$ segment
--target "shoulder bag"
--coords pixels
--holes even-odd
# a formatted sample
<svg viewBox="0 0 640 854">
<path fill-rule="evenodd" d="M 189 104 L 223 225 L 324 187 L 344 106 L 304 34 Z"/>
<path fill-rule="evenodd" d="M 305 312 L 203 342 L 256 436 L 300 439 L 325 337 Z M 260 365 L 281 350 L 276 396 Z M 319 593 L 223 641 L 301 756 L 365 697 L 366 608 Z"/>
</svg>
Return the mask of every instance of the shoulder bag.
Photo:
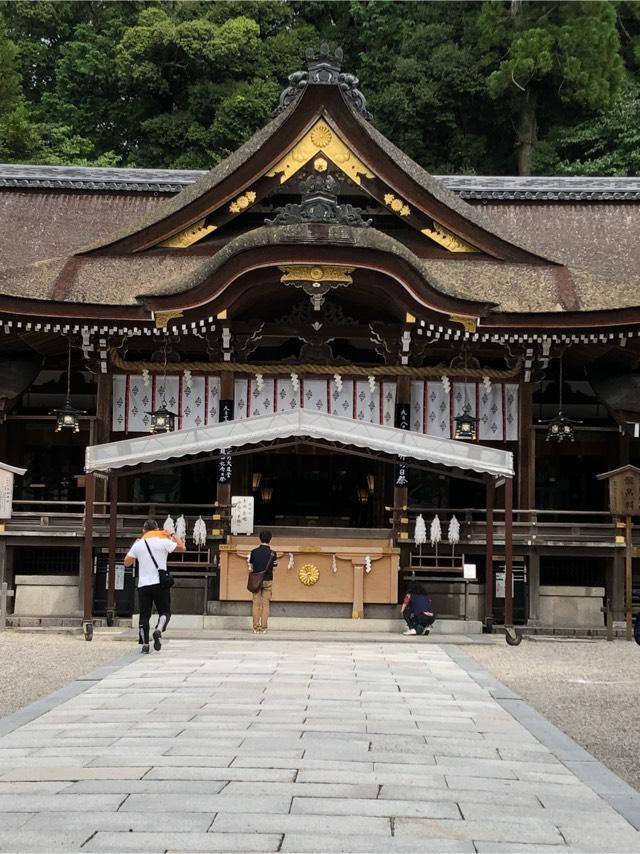
<svg viewBox="0 0 640 854">
<path fill-rule="evenodd" d="M 247 588 L 250 593 L 257 593 L 262 588 L 265 576 L 271 567 L 275 557 L 275 555 L 272 551 L 270 558 L 265 570 L 258 572 L 250 571 L 247 582 Z"/>
<path fill-rule="evenodd" d="M 159 577 L 159 584 L 162 589 L 170 588 L 175 585 L 175 580 L 168 569 L 161 569 L 158 564 L 151 550 L 147 541 L 143 540 L 154 565 L 158 571 Z"/>
</svg>

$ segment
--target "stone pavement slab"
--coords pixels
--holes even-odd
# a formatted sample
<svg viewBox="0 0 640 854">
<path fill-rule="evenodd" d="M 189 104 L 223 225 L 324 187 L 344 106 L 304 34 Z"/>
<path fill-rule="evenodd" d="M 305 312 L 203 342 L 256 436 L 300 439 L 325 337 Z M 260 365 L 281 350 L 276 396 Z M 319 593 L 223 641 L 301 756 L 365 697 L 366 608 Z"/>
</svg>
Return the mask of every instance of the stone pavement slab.
<svg viewBox="0 0 640 854">
<path fill-rule="evenodd" d="M 0 851 L 126 852 L 205 851 L 363 852 L 640 851 L 640 796 L 451 644 L 265 640 L 253 637 L 234 640 L 176 640 L 165 643 L 160 654 L 127 657 L 117 666 L 107 667 L 0 724 Z"/>
</svg>

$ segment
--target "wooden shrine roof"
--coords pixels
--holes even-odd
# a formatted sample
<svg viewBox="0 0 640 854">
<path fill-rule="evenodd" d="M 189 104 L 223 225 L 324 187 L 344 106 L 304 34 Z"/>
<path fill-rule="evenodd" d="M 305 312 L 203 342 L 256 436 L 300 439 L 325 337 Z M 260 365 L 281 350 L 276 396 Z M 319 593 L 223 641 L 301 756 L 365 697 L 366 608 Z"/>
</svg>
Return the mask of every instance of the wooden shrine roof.
<svg viewBox="0 0 640 854">
<path fill-rule="evenodd" d="M 345 88 L 336 56 L 321 52 L 313 60 L 329 77 L 313 80 L 313 61 L 309 65 L 307 85 L 282 102 L 283 108 L 274 119 L 210 172 L 0 166 L 0 210 L 5 228 L 0 240 L 0 311 L 95 317 L 108 316 L 151 320 L 150 312 L 165 309 L 200 309 L 209 301 L 214 313 L 216 299 L 250 271 L 285 263 L 342 263 L 381 273 L 402 284 L 408 312 L 418 315 L 434 311 L 493 319 L 489 326 L 514 325 L 513 317 L 557 316 L 554 325 L 581 325 L 583 313 L 616 312 L 615 323 L 638 323 L 639 249 L 635 234 L 635 206 L 640 198 L 640 181 L 633 179 L 592 179 L 591 190 L 568 179 L 438 178 L 429 174 L 377 131 L 358 105 L 359 91 Z M 376 226 L 337 221 L 268 226 L 260 216 L 261 197 L 277 208 L 282 192 L 295 194 L 297 169 L 326 153 L 332 167 L 342 170 L 347 193 L 369 200 L 376 209 Z M 319 129 L 338 146 L 337 152 L 317 142 L 315 155 L 297 149 Z M 171 240 L 193 228 L 214 236 L 171 245 Z M 238 208 L 242 194 L 252 195 L 251 201 Z M 608 322 L 603 316 L 583 322 Z M 482 203 L 470 205 L 461 195 Z"/>
</svg>

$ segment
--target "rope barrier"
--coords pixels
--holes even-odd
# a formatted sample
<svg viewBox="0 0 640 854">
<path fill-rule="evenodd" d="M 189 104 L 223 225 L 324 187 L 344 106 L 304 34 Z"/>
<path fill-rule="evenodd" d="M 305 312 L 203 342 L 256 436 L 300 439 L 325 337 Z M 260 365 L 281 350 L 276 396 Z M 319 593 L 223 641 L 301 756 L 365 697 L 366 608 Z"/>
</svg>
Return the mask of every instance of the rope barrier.
<svg viewBox="0 0 640 854">
<path fill-rule="evenodd" d="M 209 374 L 224 372 L 243 374 L 270 376 L 288 376 L 293 372 L 299 375 L 308 375 L 331 376 L 338 374 L 342 376 L 381 377 L 407 376 L 416 379 L 439 379 L 445 377 L 463 380 L 481 380 L 485 377 L 497 380 L 513 379 L 521 374 L 522 360 L 518 359 L 514 367 L 503 370 L 488 368 L 454 368 L 444 365 L 417 367 L 401 365 L 382 365 L 365 367 L 356 365 L 281 364 L 264 364 L 192 361 L 179 363 L 179 371 Z M 116 351 L 112 349 L 110 354 L 112 366 L 129 373 L 140 373 L 145 370 L 151 373 L 162 373 L 164 368 L 155 361 L 124 361 Z"/>
</svg>

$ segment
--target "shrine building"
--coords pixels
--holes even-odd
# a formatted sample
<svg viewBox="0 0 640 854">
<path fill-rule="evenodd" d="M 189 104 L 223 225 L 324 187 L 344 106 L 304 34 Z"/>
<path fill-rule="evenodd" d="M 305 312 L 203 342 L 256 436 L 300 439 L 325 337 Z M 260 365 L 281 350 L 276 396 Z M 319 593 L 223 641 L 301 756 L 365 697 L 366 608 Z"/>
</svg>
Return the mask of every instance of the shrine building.
<svg viewBox="0 0 640 854">
<path fill-rule="evenodd" d="M 271 122 L 209 172 L 0 165 L 0 577 L 10 588 L 9 620 L 21 625 L 82 621 L 89 636 L 94 619 L 126 618 L 136 612 L 134 582 L 121 559 L 148 516 L 186 526 L 188 551 L 174 562 L 176 625 L 198 627 L 243 625 L 248 613 L 247 556 L 261 529 L 270 528 L 279 558 L 273 593 L 273 617 L 306 616 L 315 626 L 362 618 L 361 628 L 392 625 L 408 579 L 419 578 L 431 591 L 438 614 L 458 631 L 518 624 L 534 630 L 603 631 L 607 600 L 617 622 L 631 609 L 634 580 L 633 516 L 640 511 L 637 467 L 640 463 L 640 240 L 640 179 L 430 176 L 377 130 L 356 77 L 342 70 L 342 52 L 308 51 L 304 70 L 292 74 Z"/>
</svg>

